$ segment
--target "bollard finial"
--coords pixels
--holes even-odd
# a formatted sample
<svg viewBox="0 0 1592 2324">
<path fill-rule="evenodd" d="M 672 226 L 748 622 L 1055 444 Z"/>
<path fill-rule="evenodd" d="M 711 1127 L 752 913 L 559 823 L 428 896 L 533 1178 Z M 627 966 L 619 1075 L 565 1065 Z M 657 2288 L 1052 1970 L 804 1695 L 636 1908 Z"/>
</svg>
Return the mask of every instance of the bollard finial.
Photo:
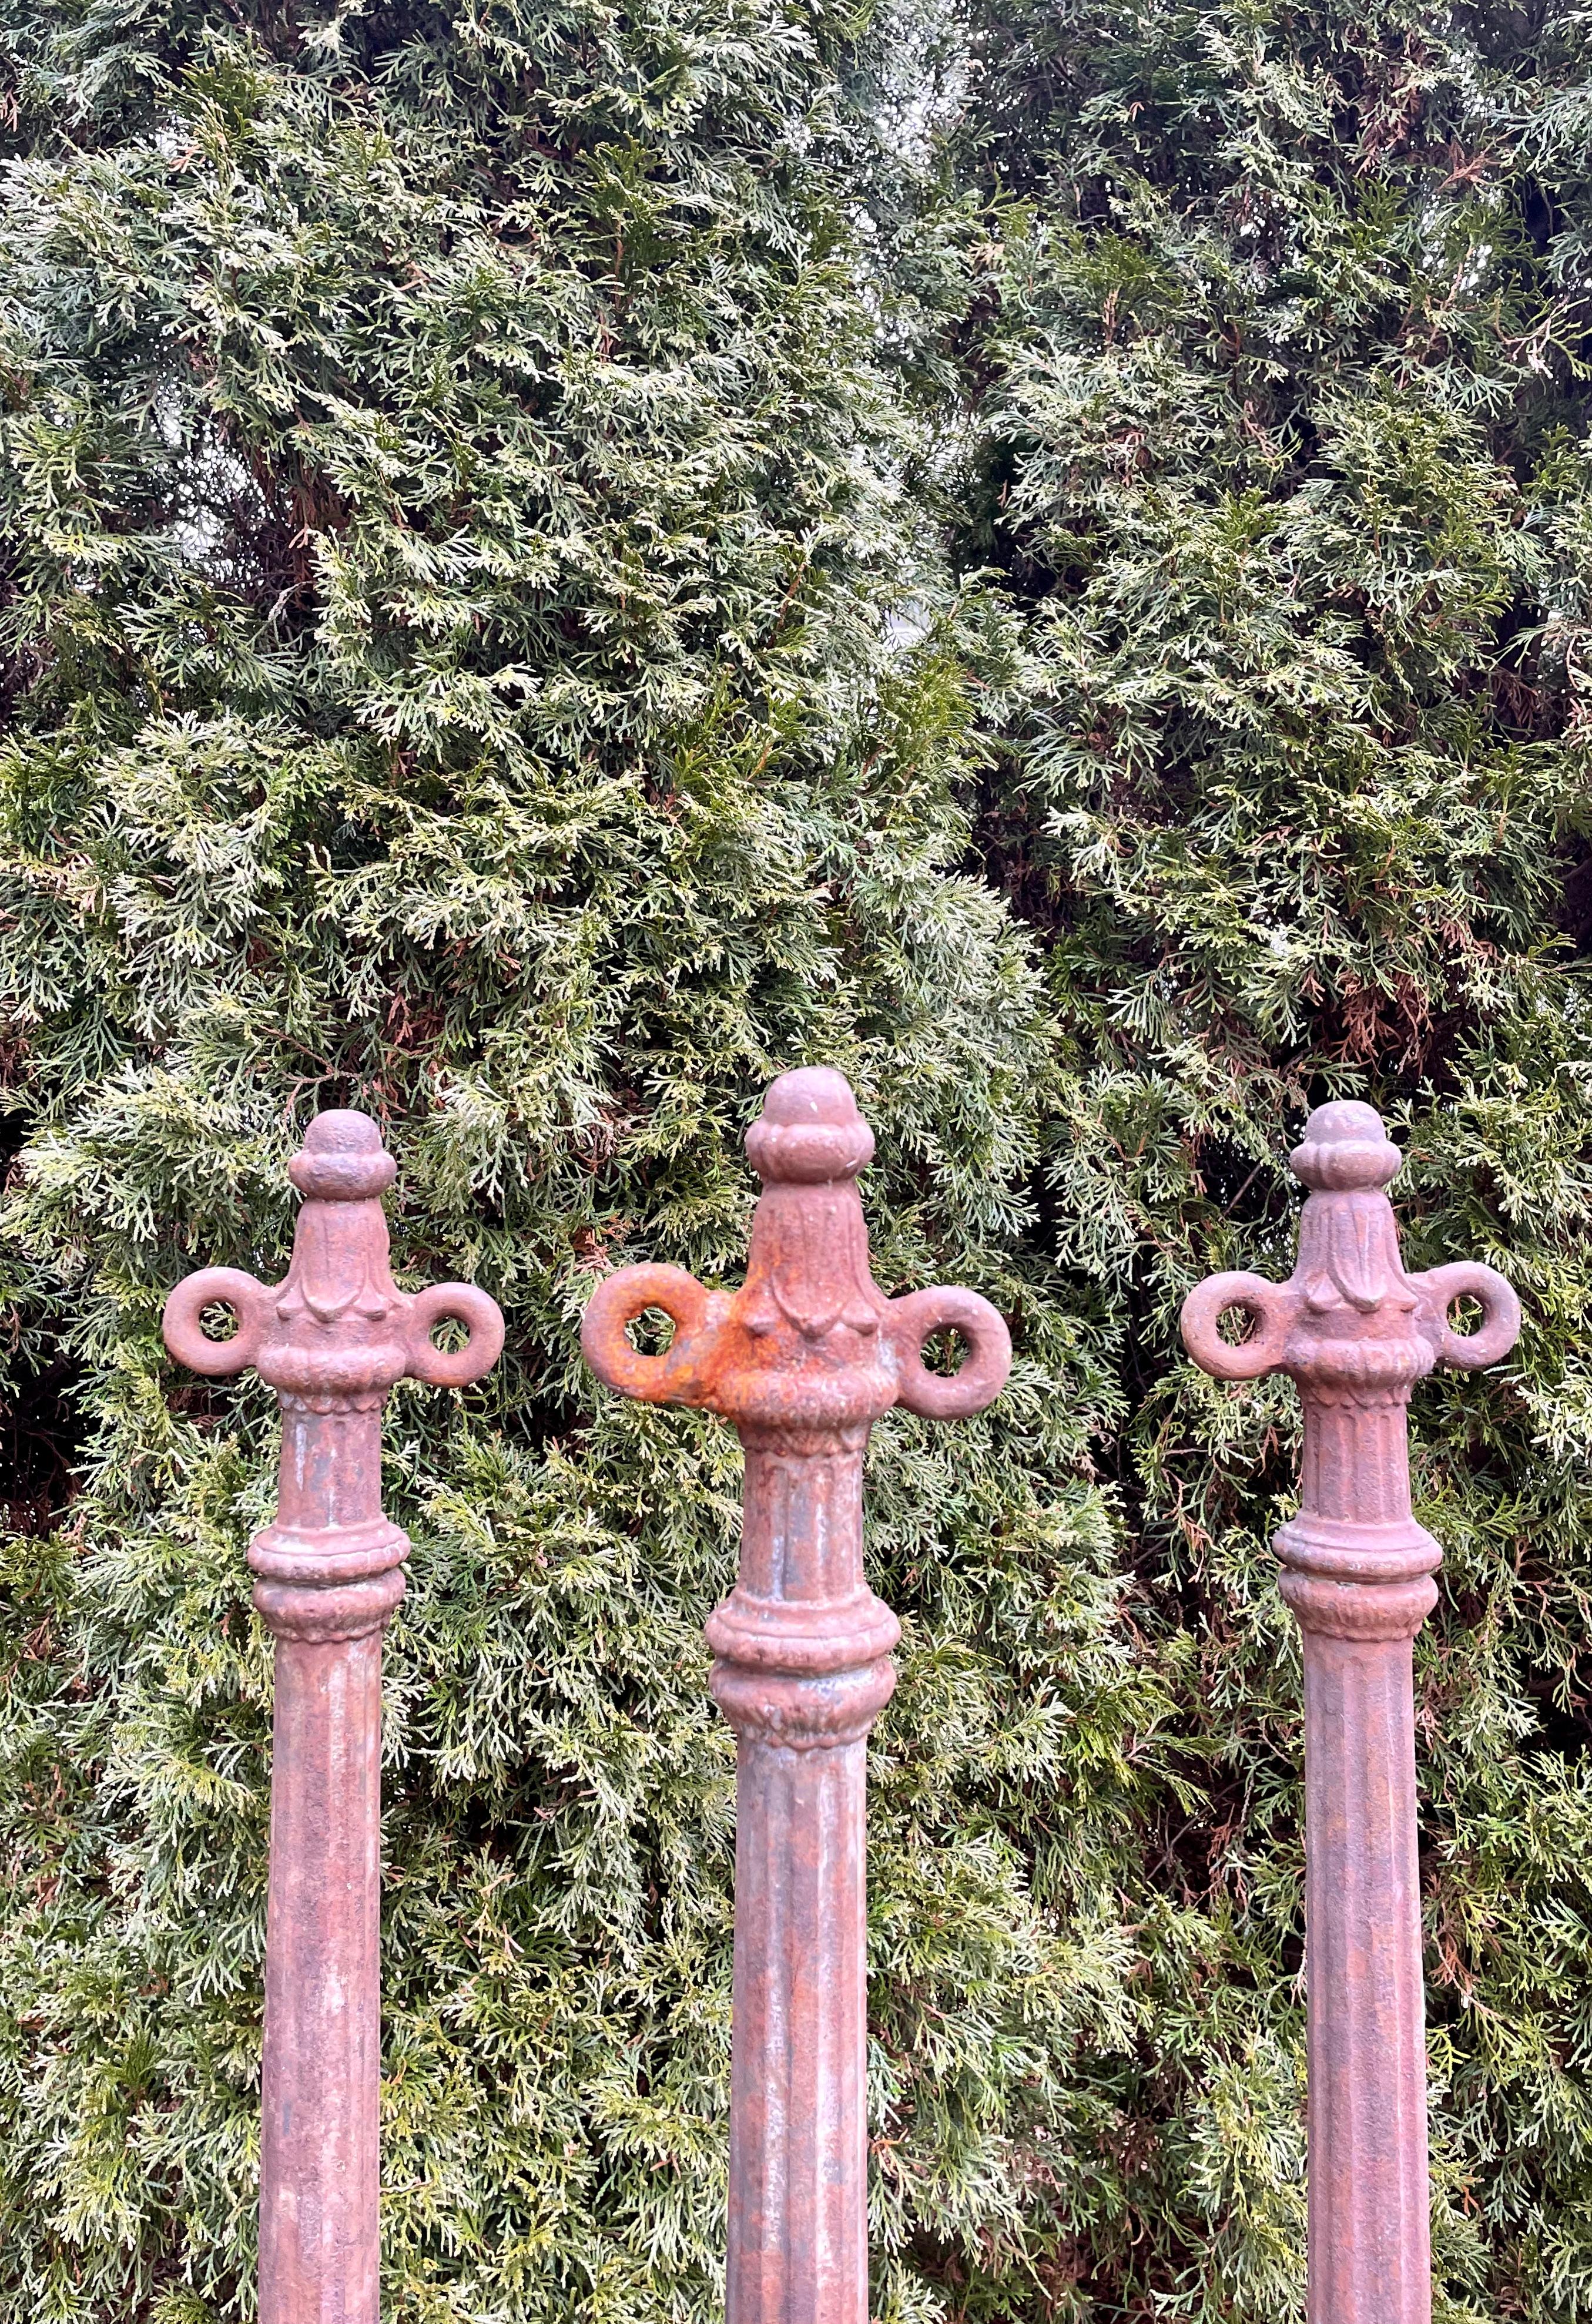
<svg viewBox="0 0 1592 2324">
<path fill-rule="evenodd" d="M 444 1283 L 413 1296 L 401 1292 L 391 1278 L 388 1230 L 380 1198 L 396 1174 L 375 1121 L 357 1111 L 328 1111 L 310 1122 L 301 1151 L 288 1163 L 288 1176 L 303 1195 L 288 1274 L 272 1287 L 239 1269 L 206 1268 L 178 1283 L 167 1299 L 162 1326 L 170 1352 L 192 1370 L 218 1379 L 252 1367 L 285 1399 L 307 1400 L 318 1410 L 380 1405 L 397 1380 L 408 1375 L 440 1385 L 466 1385 L 492 1368 L 503 1348 L 504 1321 L 495 1303 L 476 1286 Z M 231 1307 L 238 1325 L 233 1337 L 218 1342 L 205 1335 L 200 1317 L 213 1305 Z M 469 1334 L 464 1348 L 446 1353 L 433 1346 L 430 1333 L 443 1320 L 458 1320 Z"/>
<path fill-rule="evenodd" d="M 1185 1346 L 1199 1366 L 1218 1378 L 1239 1380 L 1287 1370 L 1307 1395 L 1313 1382 L 1326 1388 L 1342 1374 L 1404 1392 L 1439 1362 L 1459 1369 L 1480 1369 L 1501 1360 L 1513 1345 L 1521 1324 L 1518 1296 L 1502 1276 L 1481 1263 L 1459 1261 L 1411 1277 L 1402 1271 L 1394 1212 L 1384 1190 L 1402 1164 L 1375 1110 L 1359 1102 L 1340 1101 L 1315 1109 L 1291 1158 L 1292 1169 L 1310 1191 L 1301 1215 L 1298 1264 L 1284 1285 L 1239 1271 L 1217 1275 L 1197 1286 L 1183 1305 L 1181 1325 Z M 1464 1296 L 1480 1302 L 1484 1321 L 1474 1333 L 1455 1333 L 1448 1312 Z M 1246 1313 L 1255 1328 L 1241 1343 L 1223 1340 L 1217 1324 L 1229 1309 Z"/>
<path fill-rule="evenodd" d="M 1388 1185 L 1402 1167 L 1402 1157 L 1387 1137 L 1380 1116 L 1367 1104 L 1358 1101 L 1335 1101 L 1314 1110 L 1307 1123 L 1303 1139 L 1291 1156 L 1291 1167 L 1297 1176 L 1312 1190 L 1356 1192 L 1374 1190 Z"/>
<path fill-rule="evenodd" d="M 504 1324 L 495 1301 L 475 1286 L 447 1283 L 406 1295 L 392 1280 L 388 1230 L 380 1197 L 396 1174 L 375 1122 L 361 1112 L 337 1109 L 314 1117 L 287 1174 L 303 1195 L 288 1274 L 274 1286 L 229 1267 L 202 1269 L 178 1283 L 166 1300 L 162 1331 L 171 1355 L 203 1376 L 226 1378 L 251 1366 L 277 1393 L 285 1417 L 278 1516 L 250 1545 L 255 1605 L 278 1635 L 326 1641 L 381 1627 L 402 1599 L 408 1538 L 381 1513 L 379 1470 L 356 1452 L 349 1425 L 356 1415 L 367 1419 L 366 1437 L 379 1444 L 380 1412 L 393 1387 L 406 1375 L 440 1385 L 465 1385 L 488 1371 L 502 1351 Z M 227 1341 L 211 1340 L 202 1330 L 203 1311 L 217 1305 L 233 1309 L 237 1329 Z M 445 1319 L 459 1322 L 469 1334 L 463 1347 L 445 1353 L 430 1336 Z"/>
<path fill-rule="evenodd" d="M 855 1176 L 872 1158 L 875 1143 L 844 1076 L 830 1067 L 809 1067 L 788 1072 L 770 1085 L 761 1117 L 745 1134 L 748 1157 L 763 1183 L 816 1184 Z"/>
<path fill-rule="evenodd" d="M 329 1109 L 312 1119 L 306 1130 L 302 1149 L 288 1165 L 289 1178 L 302 1194 L 326 1200 L 363 1200 L 381 1194 L 393 1181 L 397 1165 L 384 1149 L 377 1124 L 362 1111 Z"/>
<path fill-rule="evenodd" d="M 1010 1342 L 1004 1323 L 988 1302 L 969 1291 L 939 1286 L 887 1300 L 873 1281 L 856 1176 L 874 1154 L 874 1139 L 841 1074 L 822 1067 L 799 1069 L 776 1079 L 745 1139 L 748 1154 L 764 1185 L 754 1213 L 745 1282 L 736 1295 L 707 1290 L 683 1270 L 661 1265 L 622 1269 L 599 1286 L 586 1311 L 581 1342 L 588 1362 L 605 1383 L 639 1400 L 705 1406 L 746 1430 L 771 1426 L 865 1427 L 897 1402 L 930 1416 L 947 1419 L 979 1411 L 997 1395 L 1010 1368 Z M 662 1356 L 643 1356 L 627 1339 L 627 1325 L 655 1307 L 675 1325 L 674 1340 Z M 955 1375 L 930 1374 L 921 1360 L 925 1342 L 945 1329 L 955 1329 L 967 1343 L 967 1356 Z"/>
</svg>

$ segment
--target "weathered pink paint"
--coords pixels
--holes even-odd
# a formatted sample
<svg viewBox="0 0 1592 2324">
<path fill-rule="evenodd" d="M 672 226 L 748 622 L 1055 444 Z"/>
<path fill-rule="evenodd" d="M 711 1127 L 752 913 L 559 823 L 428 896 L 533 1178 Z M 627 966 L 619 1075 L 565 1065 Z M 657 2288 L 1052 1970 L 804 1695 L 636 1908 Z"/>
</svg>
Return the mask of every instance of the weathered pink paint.
<svg viewBox="0 0 1592 2324">
<path fill-rule="evenodd" d="M 1305 1696 L 1310 2324 L 1428 2324 L 1430 2313 L 1430 2209 L 1412 1685 L 1412 1637 L 1435 1603 L 1439 1545 L 1411 1515 L 1406 1414 L 1412 1385 L 1439 1363 L 1476 1370 L 1505 1357 L 1519 1333 L 1519 1299 L 1492 1268 L 1464 1261 L 1407 1277 L 1386 1188 L 1402 1162 L 1370 1106 L 1341 1101 L 1316 1110 L 1291 1164 L 1307 1187 L 1295 1273 L 1281 1286 L 1250 1274 L 1221 1274 L 1197 1287 L 1181 1312 L 1184 1343 L 1204 1370 L 1228 1380 L 1287 1371 L 1301 1393 L 1304 1440 L 1300 1513 L 1277 1534 L 1283 1595 L 1302 1628 Z M 1466 1295 L 1481 1303 L 1483 1322 L 1467 1336 L 1451 1331 L 1448 1311 Z M 1221 1339 L 1217 1323 L 1231 1308 L 1253 1318 L 1252 1336 L 1236 1345 Z"/>
<path fill-rule="evenodd" d="M 167 1301 L 162 1327 L 171 1353 L 192 1370 L 217 1378 L 253 1366 L 278 1393 L 283 1419 L 277 1518 L 251 1543 L 255 1604 L 276 1638 L 264 2062 L 259 2292 L 262 2324 L 377 2324 L 378 2298 L 380 1634 L 402 1596 L 408 1537 L 381 1512 L 382 1406 L 399 1378 L 460 1385 L 486 1373 L 502 1351 L 503 1319 L 490 1297 L 469 1286 L 442 1285 L 411 1296 L 393 1286 L 381 1195 L 395 1174 L 374 1121 L 356 1111 L 327 1111 L 313 1120 L 289 1172 L 303 1196 L 289 1273 L 273 1287 L 234 1268 L 208 1268 L 179 1283 Z M 225 1342 L 206 1337 L 199 1319 L 213 1304 L 234 1310 L 237 1332 Z M 467 1327 L 467 1344 L 444 1355 L 429 1335 L 446 1318 Z"/>
<path fill-rule="evenodd" d="M 865 1584 L 862 1554 L 862 1464 L 871 1424 L 895 1403 L 939 1419 L 979 1411 L 997 1395 L 1011 1364 L 1006 1326 L 988 1303 L 966 1290 L 933 1289 L 887 1301 L 874 1284 L 856 1179 L 875 1144 L 841 1074 L 808 1067 L 776 1080 L 746 1145 L 764 1187 L 754 1214 L 745 1283 L 736 1294 L 708 1290 L 679 1268 L 649 1265 L 620 1270 L 599 1286 L 588 1309 L 581 1341 L 589 1364 L 606 1384 L 641 1400 L 706 1406 L 735 1423 L 746 1452 L 743 1544 L 737 1585 L 708 1622 L 713 1694 L 737 1733 L 738 1781 L 727 2284 L 727 2324 L 867 2324 L 865 1784 L 866 1735 L 893 1688 L 897 1619 Z M 626 1327 L 649 1308 L 664 1311 L 677 1326 L 666 1353 L 647 1358 L 632 1347 Z M 924 1342 L 947 1326 L 963 1335 L 968 1355 L 955 1377 L 930 1374 L 921 1361 Z"/>
</svg>

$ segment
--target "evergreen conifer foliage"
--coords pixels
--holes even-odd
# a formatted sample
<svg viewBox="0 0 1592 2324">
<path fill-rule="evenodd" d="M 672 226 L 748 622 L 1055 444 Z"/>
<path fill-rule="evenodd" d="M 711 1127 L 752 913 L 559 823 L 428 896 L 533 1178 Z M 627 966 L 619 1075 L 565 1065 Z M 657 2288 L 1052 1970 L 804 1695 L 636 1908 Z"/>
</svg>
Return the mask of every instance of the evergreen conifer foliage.
<svg viewBox="0 0 1592 2324">
<path fill-rule="evenodd" d="M 1107 1510 L 1084 1471 L 1088 1416 L 1108 1391 L 1046 1268 L 1017 1242 L 1046 1030 L 1028 942 L 965 858 L 972 742 L 959 668 L 942 644 L 894 648 L 887 618 L 921 562 L 895 406 L 875 364 L 844 201 L 853 28 L 843 11 L 751 1 L 233 11 L 63 5 L 14 10 L 3 263 L 9 723 L 0 762 L 5 1072 L 17 1145 L 4 1229 L 18 1395 L 49 1365 L 75 1365 L 80 1489 L 54 1526 L 7 1546 L 0 1789 L 0 2318 L 189 2324 L 250 2314 L 270 1678 L 242 1553 L 274 1494 L 270 1397 L 180 1380 L 159 1346 L 163 1292 L 199 1262 L 281 1275 L 292 1228 L 283 1164 L 319 1104 L 372 1110 L 401 1167 L 391 1214 L 400 1281 L 456 1274 L 489 1287 L 510 1319 L 503 1373 L 468 1398 L 400 1391 L 388 1414 L 387 1505 L 413 1535 L 409 1597 L 387 1641 L 384 2298 L 394 2324 L 707 2318 L 719 2295 L 727 2089 L 733 1743 L 708 1701 L 700 1622 L 733 1573 L 739 1457 L 714 1422 L 594 1402 L 575 1333 L 594 1276 L 642 1255 L 736 1279 L 754 1190 L 738 1139 L 772 1073 L 818 1057 L 850 1072 L 881 1140 L 869 1200 L 881 1281 L 966 1280 L 1025 1319 L 1025 1383 L 948 1451 L 906 1420 L 882 1430 L 873 1472 L 875 1579 L 911 1627 L 900 1712 L 881 1734 L 875 1819 L 879 2302 L 903 2318 L 930 2309 L 929 2232 L 1012 2252 L 1062 2062 L 1121 2035 L 1134 1951 L 1110 1885 L 1161 1694 L 1116 1624 Z M 1078 1887 L 1097 1927 L 1057 1909 Z"/>
</svg>

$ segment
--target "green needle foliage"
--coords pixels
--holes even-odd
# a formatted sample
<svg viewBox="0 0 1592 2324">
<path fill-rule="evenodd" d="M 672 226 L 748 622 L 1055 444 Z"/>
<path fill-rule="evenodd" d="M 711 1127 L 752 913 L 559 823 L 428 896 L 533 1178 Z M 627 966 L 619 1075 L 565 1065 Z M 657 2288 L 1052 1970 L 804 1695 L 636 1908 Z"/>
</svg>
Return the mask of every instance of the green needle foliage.
<svg viewBox="0 0 1592 2324">
<path fill-rule="evenodd" d="M 1296 1204 L 1282 1160 L 1309 1102 L 1352 1091 L 1384 1104 L 1412 1157 L 1401 1192 L 1411 1262 L 1490 1258 L 1526 1295 L 1528 1336 L 1503 1378 L 1432 1381 L 1417 1397 L 1418 1494 L 1449 1554 L 1444 1605 L 1418 1651 L 1442 2317 L 1572 2321 L 1592 2309 L 1587 1455 L 1592 1056 L 1577 975 L 1590 504 L 1582 411 L 1592 124 L 1577 19 L 1323 7 L 989 6 L 867 23 L 819 0 L 487 0 L 469 9 L 9 0 L 0 318 L 8 723 L 0 750 L 0 990 L 13 1164 L 4 1221 L 14 1498 L 0 1628 L 0 2324 L 230 2324 L 251 2314 L 270 1665 L 243 1558 L 274 1496 L 271 1397 L 177 1374 L 157 1333 L 165 1289 L 201 1262 L 281 1274 L 294 1210 L 282 1167 L 318 1105 L 366 1106 L 401 1163 L 391 1213 L 400 1280 L 477 1279 L 509 1316 L 502 1370 L 463 1397 L 406 1386 L 389 1408 L 387 1499 L 415 1545 L 386 1671 L 383 2297 L 391 2324 L 699 2324 L 721 2299 L 734 1751 L 706 1695 L 701 1620 L 733 1573 L 740 1462 L 720 1425 L 597 1395 L 574 1339 L 592 1281 L 641 1256 L 737 1279 L 753 1189 L 738 1141 L 770 1074 L 810 1059 L 849 1072 L 881 1142 L 865 1189 L 881 1283 L 967 1282 L 1014 1319 L 1019 1369 L 995 1412 L 951 1432 L 893 1415 L 870 1462 L 871 1578 L 905 1619 L 901 1688 L 875 1738 L 871 1857 L 875 2313 L 886 2320 L 1296 2317 L 1303 2312 L 1299 1662 L 1265 1548 L 1294 1473 L 1292 1392 L 1208 1384 L 1176 1354 L 1177 1299 L 1215 1266 L 1288 1269 Z"/>
</svg>

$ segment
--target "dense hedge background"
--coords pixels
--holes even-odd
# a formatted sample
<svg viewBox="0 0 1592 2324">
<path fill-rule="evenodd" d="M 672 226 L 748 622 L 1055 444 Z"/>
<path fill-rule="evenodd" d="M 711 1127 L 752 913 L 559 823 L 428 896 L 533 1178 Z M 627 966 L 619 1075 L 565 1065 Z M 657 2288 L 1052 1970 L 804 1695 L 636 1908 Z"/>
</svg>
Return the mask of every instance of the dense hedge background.
<svg viewBox="0 0 1592 2324">
<path fill-rule="evenodd" d="M 576 1364 L 575 1323 L 596 1274 L 644 1254 L 736 1278 L 752 1192 L 738 1139 L 773 1072 L 820 1058 L 851 1073 L 880 1139 L 866 1192 L 882 1282 L 968 1281 L 1014 1317 L 1020 1370 L 994 1415 L 951 1433 L 892 1416 L 871 1462 L 873 1579 L 906 1618 L 902 1686 L 875 1739 L 873 1843 L 876 2312 L 883 2319 L 1275 2319 L 1302 2313 L 1298 1665 L 1264 1546 L 1293 1472 L 1291 1392 L 1215 1388 L 1175 1354 L 1175 1303 L 1211 1267 L 1287 1268 L 1296 1201 L 1281 1158 L 1309 1102 L 1352 1091 L 1384 1106 L 1412 1155 L 1399 1194 L 1412 1262 L 1471 1254 L 1506 1267 L 1529 1309 L 1517 1366 L 1419 1392 L 1420 1498 L 1449 1562 L 1419 1664 L 1441 2318 L 1577 2319 L 1592 2309 L 1588 1706 L 1592 1057 L 1582 982 L 1592 481 L 1585 442 L 1592 144 L 1585 23 L 1569 12 L 971 0 L 866 20 L 812 0 L 485 0 L 477 7 L 10 4 L 1 305 L 8 721 L 0 768 L 10 1455 L 0 1732 L 0 2320 L 214 2324 L 249 2314 L 269 1676 L 242 1555 L 273 1493 L 269 1397 L 177 1376 L 157 1339 L 164 1288 L 201 1260 L 279 1271 L 292 1234 L 282 1163 L 318 1104 L 367 1105 L 402 1162 L 392 1221 L 403 1276 L 474 1275 L 509 1312 L 509 1360 L 465 1398 L 406 1388 L 391 1412 L 389 1498 L 416 1545 L 389 1660 L 385 2217 L 393 2324 L 705 2319 L 719 2296 L 733 1754 L 706 1701 L 699 1623 L 733 1571 L 737 1458 L 715 1423 L 597 1399 Z"/>
</svg>

